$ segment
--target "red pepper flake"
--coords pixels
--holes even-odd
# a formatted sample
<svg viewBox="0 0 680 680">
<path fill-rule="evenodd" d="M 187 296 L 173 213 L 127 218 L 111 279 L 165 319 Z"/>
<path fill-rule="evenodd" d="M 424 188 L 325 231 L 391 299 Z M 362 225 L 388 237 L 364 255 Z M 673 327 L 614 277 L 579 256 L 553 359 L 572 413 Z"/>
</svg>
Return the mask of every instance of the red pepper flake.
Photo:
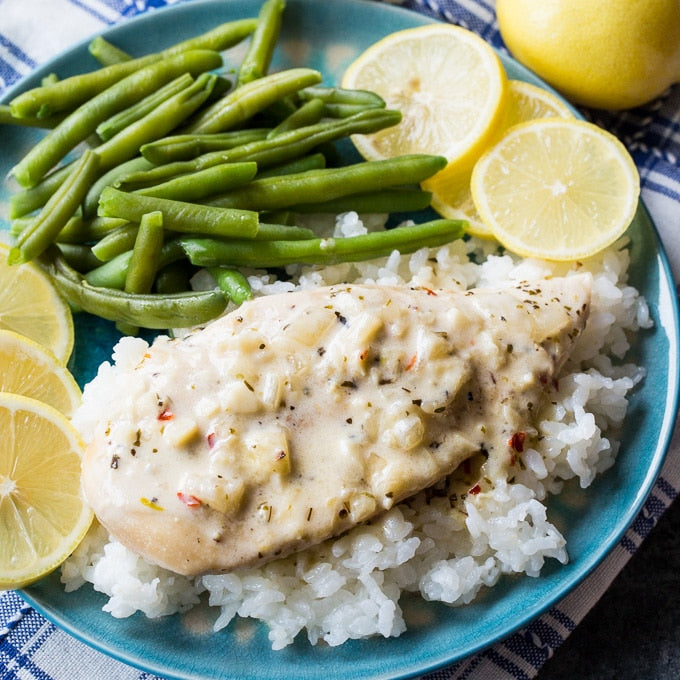
<svg viewBox="0 0 680 680">
<path fill-rule="evenodd" d="M 191 508 L 196 508 L 202 506 L 202 501 L 194 496 L 190 494 L 186 494 L 178 490 L 177 495 L 178 499 L 188 507 Z"/>
<path fill-rule="evenodd" d="M 425 287 L 424 288 L 425 292 L 426 290 L 427 295 L 433 296 L 437 296 L 437 293 L 433 290 L 429 288 Z"/>
<path fill-rule="evenodd" d="M 172 411 L 168 408 L 165 408 L 158 416 L 158 420 L 164 421 L 168 421 L 172 419 L 173 419 L 174 415 Z"/>
<path fill-rule="evenodd" d="M 520 453 L 524 451 L 524 445 L 526 437 L 526 432 L 515 432 L 512 436 L 508 441 L 508 445 L 517 452 Z"/>
<path fill-rule="evenodd" d="M 207 442 L 210 449 L 214 448 L 216 440 L 216 436 L 215 432 L 212 432 L 207 435 Z"/>
<path fill-rule="evenodd" d="M 405 370 L 408 371 L 412 369 L 415 365 L 417 361 L 417 354 L 414 354 L 411 358 L 408 364 L 406 365 Z"/>
<path fill-rule="evenodd" d="M 470 489 L 468 493 L 471 495 L 476 495 L 480 493 L 481 491 L 481 486 L 477 483 L 475 486 Z"/>
<path fill-rule="evenodd" d="M 359 356 L 360 356 L 360 360 L 362 361 L 366 359 L 369 353 L 369 349 L 367 348 L 363 350 L 362 350 Z"/>
</svg>

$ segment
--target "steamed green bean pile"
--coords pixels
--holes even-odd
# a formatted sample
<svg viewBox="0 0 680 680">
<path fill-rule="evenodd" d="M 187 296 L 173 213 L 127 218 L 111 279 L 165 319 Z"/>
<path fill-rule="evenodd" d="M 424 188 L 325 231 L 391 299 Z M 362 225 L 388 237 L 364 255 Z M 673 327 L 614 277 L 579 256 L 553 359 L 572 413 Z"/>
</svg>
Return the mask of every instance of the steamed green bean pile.
<svg viewBox="0 0 680 680">
<path fill-rule="evenodd" d="M 326 238 L 302 224 L 305 213 L 417 213 L 429 208 L 431 196 L 419 185 L 447 165 L 444 157 L 421 154 L 341 165 L 337 145 L 354 135 L 369 134 L 400 123 L 401 115 L 374 93 L 325 85 L 318 70 L 302 67 L 270 71 L 283 20 L 286 0 L 264 0 L 257 16 L 230 21 L 153 54 L 133 56 L 99 36 L 88 47 L 100 68 L 67 78 L 51 77 L 0 108 L 0 123 L 44 128 L 41 138 L 10 171 L 19 187 L 10 199 L 11 234 L 10 264 L 38 261 L 73 307 L 113 321 L 122 332 L 194 326 L 220 315 L 230 302 L 238 305 L 252 296 L 247 277 L 254 270 L 276 270 L 298 264 L 322 265 L 363 260 L 444 244 L 463 235 L 465 222 L 428 218 L 356 237 Z M 191 277 L 203 269 L 215 280 L 212 291 L 193 291 Z M 245 42 L 240 62 L 231 61 L 229 49 Z"/>
</svg>

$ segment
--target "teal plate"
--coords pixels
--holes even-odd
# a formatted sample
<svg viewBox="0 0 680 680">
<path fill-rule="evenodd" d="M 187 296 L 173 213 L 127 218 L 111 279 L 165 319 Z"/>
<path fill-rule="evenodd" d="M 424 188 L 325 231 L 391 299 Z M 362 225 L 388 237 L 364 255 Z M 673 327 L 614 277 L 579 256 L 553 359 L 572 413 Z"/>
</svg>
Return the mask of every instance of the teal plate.
<svg viewBox="0 0 680 680">
<path fill-rule="evenodd" d="M 310 646 L 302 633 L 295 644 L 279 652 L 272 652 L 264 625 L 248 621 L 233 622 L 227 629 L 215 634 L 197 629 L 190 614 L 151 621 L 140 615 L 118 621 L 100 610 L 106 599 L 88 586 L 66 595 L 56 573 L 22 592 L 25 599 L 56 625 L 104 653 L 145 670 L 172 678 L 211 680 L 235 678 L 292 680 L 350 678 L 404 678 L 429 671 L 469 656 L 514 633 L 564 597 L 604 559 L 639 512 L 661 468 L 675 419 L 678 385 L 678 311 L 674 284 L 659 239 L 646 211 L 642 205 L 629 232 L 632 242 L 630 280 L 647 298 L 655 323 L 654 330 L 641 332 L 634 342 L 633 358 L 647 368 L 647 378 L 634 394 L 617 464 L 584 492 L 572 489 L 549 504 L 553 520 L 566 535 L 571 561 L 566 565 L 548 564 L 540 578 L 507 578 L 468 606 L 454 609 L 408 597 L 402 602 L 410 629 L 399 638 L 351 641 L 339 647 Z M 427 17 L 386 4 L 356 0 L 289 0 L 279 49 L 276 54 L 274 68 L 301 64 L 322 70 L 327 84 L 337 83 L 347 65 L 368 46 L 390 32 L 432 22 Z M 260 0 L 199 0 L 160 10 L 119 25 L 104 33 L 112 42 L 134 54 L 154 50 L 213 27 L 218 22 L 257 14 Z M 76 348 L 72 368 L 81 385 L 93 376 L 99 363 L 108 358 L 117 336 L 111 325 L 82 314 L 76 320 Z M 71 74 L 96 67 L 84 42 L 35 72 L 5 96 L 5 101 L 37 83 L 47 73 Z M 4 176 L 41 133 L 30 130 L 0 127 L 0 173 Z M 515 62 L 502 55 L 509 76 L 544 85 Z M 8 186 L 0 188 L 0 206 L 8 200 Z"/>
</svg>

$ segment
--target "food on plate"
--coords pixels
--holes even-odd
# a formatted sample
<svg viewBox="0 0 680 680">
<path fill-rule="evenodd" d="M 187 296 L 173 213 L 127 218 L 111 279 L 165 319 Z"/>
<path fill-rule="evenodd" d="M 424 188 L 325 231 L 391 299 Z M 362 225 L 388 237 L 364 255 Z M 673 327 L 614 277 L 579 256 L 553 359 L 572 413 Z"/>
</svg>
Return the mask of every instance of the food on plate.
<svg viewBox="0 0 680 680">
<path fill-rule="evenodd" d="M 367 49 L 347 70 L 340 88 L 322 84 L 320 71 L 302 66 L 268 72 L 279 35 L 286 3 L 266 0 L 257 19 L 239 19 L 155 53 L 133 59 L 102 39 L 93 41 L 92 52 L 106 62 L 100 69 L 22 92 L 10 104 L 10 122 L 33 124 L 44 115 L 48 131 L 13 168 L 12 174 L 22 188 L 10 198 L 13 244 L 8 257 L 12 264 L 38 260 L 73 306 L 114 321 L 127 334 L 138 328 L 189 327 L 221 313 L 235 292 L 224 270 L 238 269 L 237 301 L 250 296 L 243 269 L 311 262 L 327 265 L 331 256 L 320 233 L 299 227 L 309 212 L 336 214 L 346 211 L 407 213 L 418 222 L 429 219 L 423 210 L 431 205 L 448 221 L 449 239 L 457 238 L 466 227 L 475 235 L 500 237 L 488 210 L 482 218 L 470 195 L 470 176 L 477 160 L 515 120 L 540 115 L 568 115 L 569 111 L 550 95 L 509 81 L 497 53 L 474 33 L 448 24 L 433 24 L 392 34 Z M 162 211 L 163 245 L 144 271 L 151 285 L 141 291 L 127 281 L 136 278 L 130 264 L 145 259 L 138 226 L 146 213 Z M 190 290 L 192 276 L 204 267 L 207 244 L 216 291 L 197 300 Z M 402 253 L 441 243 L 441 235 L 425 244 L 416 225 L 402 224 L 397 247 Z M 349 137 L 368 161 L 337 168 L 335 144 Z M 334 261 L 385 254 L 365 249 L 351 239 L 332 252 Z M 232 68 L 236 82 L 229 81 L 229 48 L 250 38 L 240 62 Z M 560 259 L 580 256 L 576 251 L 543 247 L 537 256 Z M 591 238 L 593 230 L 584 230 L 580 238 L 589 254 L 611 242 Z M 621 224 L 607 230 L 612 237 L 627 227 L 624 210 Z M 547 233 L 546 244 L 560 225 L 540 224 Z M 478 204 L 485 199 L 486 183 L 477 182 Z M 505 248 L 521 247 L 521 241 L 503 238 Z"/>
<path fill-rule="evenodd" d="M 80 388 L 64 363 L 70 354 L 73 341 L 73 326 L 70 310 L 59 296 L 48 277 L 33 264 L 11 267 L 1 263 L 0 271 L 4 292 L 0 329 L 0 428 L 3 434 L 0 443 L 0 542 L 3 548 L 0 558 L 0 589 L 22 587 L 53 571 L 69 556 L 88 530 L 94 515 L 81 494 L 80 469 L 83 443 L 69 419 L 81 402 Z M 54 355 L 52 348 L 61 352 L 63 361 Z"/>
<path fill-rule="evenodd" d="M 506 129 L 514 125 L 534 119 L 552 117 L 571 119 L 575 117 L 573 111 L 565 102 L 556 95 L 544 88 L 522 80 L 512 79 L 508 81 L 509 97 L 506 106 L 506 112 L 502 127 Z"/>
<path fill-rule="evenodd" d="M 387 248 L 408 252 L 460 236 L 465 227 L 459 220 L 438 221 L 433 237 L 422 239 L 431 219 L 426 212 L 432 196 L 419 185 L 446 165 L 446 159 L 432 154 L 403 154 L 396 158 L 339 166 L 336 144 L 354 134 L 374 132 L 400 123 L 401 112 L 389 109 L 375 92 L 323 85 L 320 71 L 303 66 L 270 71 L 270 63 L 278 41 L 285 4 L 280 0 L 263 1 L 257 18 L 236 20 L 155 53 L 133 58 L 101 37 L 91 42 L 91 53 L 103 62 L 102 68 L 36 87 L 15 97 L 1 120 L 18 125 L 44 125 L 47 131 L 12 168 L 11 174 L 20 187 L 10 198 L 13 243 L 8 257 L 11 264 L 36 261 L 50 274 L 62 294 L 74 307 L 114 321 L 122 332 L 131 333 L 140 328 L 189 327 L 220 315 L 229 302 L 250 297 L 243 270 L 255 265 L 273 267 L 292 262 L 368 259 L 384 254 Z M 298 226 L 308 212 L 333 214 L 356 209 L 373 212 L 409 213 L 419 224 L 406 223 L 378 243 L 357 243 L 351 238 L 335 247 L 311 228 Z M 210 239 L 216 288 L 210 295 L 197 296 L 191 290 L 191 279 L 204 265 L 195 261 L 198 239 Z M 148 213 L 161 212 L 163 244 L 150 259 L 138 226 Z M 250 38 L 238 61 L 230 62 L 229 49 Z M 134 284 L 138 262 L 144 262 L 144 291 Z M 231 254 L 214 261 L 215 252 Z"/>
<path fill-rule="evenodd" d="M 69 418 L 82 399 L 80 389 L 74 378 L 67 368 L 47 349 L 26 337 L 7 330 L 0 330 L 0 392 L 7 392 L 33 398 L 51 405 Z"/>
<path fill-rule="evenodd" d="M 366 262 L 289 268 L 289 281 L 261 272 L 249 277 L 255 299 L 269 295 L 298 297 L 293 293 L 368 285 L 418 289 L 418 299 L 441 302 L 425 291 L 459 291 L 478 288 L 517 287 L 522 280 L 549 284 L 552 278 L 579 287 L 592 274 L 592 297 L 588 321 L 553 383 L 544 387 L 548 397 L 532 417 L 535 429 L 513 438 L 515 462 L 489 489 L 480 483 L 479 471 L 484 462 L 484 453 L 473 455 L 444 479 L 335 538 L 265 564 L 189 578 L 158 566 L 127 548 L 98 523 L 62 569 L 62 580 L 69 591 L 89 583 L 106 595 L 105 611 L 122 618 L 140 611 L 151 618 L 185 611 L 208 599 L 210 624 L 218 631 L 236 618 L 255 618 L 267 625 L 272 648 L 281 649 L 303 634 L 314 644 L 323 641 L 332 645 L 373 635 L 394 636 L 419 623 L 408 619 L 406 593 L 458 606 L 472 601 L 480 591 L 515 573 L 538 576 L 547 562 L 568 560 L 568 544 L 556 525 L 549 500 L 568 480 L 577 494 L 614 463 L 619 444 L 617 434 L 625 417 L 629 395 L 644 375 L 644 369 L 625 360 L 632 339 L 650 324 L 645 301 L 627 282 L 628 252 L 622 243 L 580 263 L 551 263 L 499 254 L 489 241 L 472 239 Z M 112 395 L 135 390 L 128 377 L 152 368 L 154 351 L 141 339 L 123 338 L 94 380 L 85 387 L 83 404 L 73 418 L 86 443 L 92 440 Z M 154 518 L 168 511 L 167 497 L 191 518 L 210 511 L 203 507 L 189 508 L 202 497 L 196 485 L 182 504 L 174 488 L 163 499 L 145 485 L 135 502 Z M 112 469 L 113 455 L 101 460 L 106 479 L 137 464 L 129 449 L 121 451 L 118 470 Z M 365 233 L 367 226 L 352 213 L 337 217 L 336 229 L 348 234 Z M 224 396 L 241 400 L 244 408 L 259 395 L 242 382 Z M 208 365 L 193 351 L 197 381 L 208 371 L 215 380 L 213 359 Z M 246 369 L 265 348 L 254 338 L 254 357 L 235 358 Z M 240 371 L 254 391 L 264 387 L 266 371 L 260 381 Z M 171 342 L 189 355 L 192 338 Z M 137 423 L 120 424 L 136 437 Z M 241 308 L 234 309 L 225 323 L 233 324 Z M 315 410 L 314 393 L 309 404 L 294 410 Z M 195 442 L 209 446 L 208 438 L 198 434 Z M 333 328 L 345 328 L 332 312 Z M 351 427 L 341 417 L 334 428 Z M 494 412 L 488 427 L 500 425 Z M 187 370 L 187 391 L 194 384 Z M 325 417 L 323 401 L 316 417 Z M 180 426 L 175 433 L 193 434 Z M 270 512 L 262 507 L 263 522 Z M 353 390 L 349 383 L 338 390 Z"/>
<path fill-rule="evenodd" d="M 83 499 L 80 487 L 80 470 L 83 442 L 67 417 L 52 407 L 32 398 L 6 393 L 0 393 L 0 427 L 3 433 L 0 443 L 0 539 L 3 549 L 0 553 L 0 589 L 20 588 L 57 568 L 83 539 L 92 521 L 92 511 Z"/>
<path fill-rule="evenodd" d="M 527 122 L 513 127 L 479 159 L 472 173 L 471 186 L 473 200 L 479 214 L 498 240 L 509 249 L 523 256 L 572 261 L 593 255 L 618 239 L 628 228 L 638 208 L 640 181 L 636 166 L 624 146 L 615 136 L 588 122 L 553 118 Z"/>
<path fill-rule="evenodd" d="M 56 290 L 49 277 L 35 264 L 10 267 L 7 263 L 9 247 L 0 243 L 0 283 L 3 293 L 0 303 L 0 329 L 13 331 L 29 338 L 51 351 L 59 361 L 66 362 L 71 354 L 74 342 L 73 318 L 68 305 Z"/>
<path fill-rule="evenodd" d="M 482 237 L 493 237 L 493 233 L 477 212 L 472 197 L 470 186 L 472 168 L 465 168 L 461 171 L 449 173 L 444 177 L 437 176 L 426 182 L 425 186 L 432 194 L 431 206 L 445 218 L 466 220 L 468 224 L 468 233 Z M 499 124 L 497 136 L 503 131 L 517 124 L 531 120 L 550 117 L 573 118 L 573 114 L 567 105 L 555 95 L 544 89 L 524 81 L 509 79 L 508 84 L 508 91 L 503 122 Z"/>
<path fill-rule="evenodd" d="M 680 81 L 680 11 L 676 0 L 649 0 L 632 4 L 626 0 L 547 0 L 541 3 L 530 0 L 497 0 L 496 11 L 501 35 L 512 54 L 574 103 L 605 109 L 626 109 L 642 105 L 658 97 L 673 84 Z"/>
<path fill-rule="evenodd" d="M 535 430 L 533 415 L 549 395 L 553 380 L 587 322 L 591 280 L 587 274 L 570 278 L 523 282 L 511 288 L 479 288 L 462 292 L 374 285 L 341 285 L 259 298 L 182 339 L 158 338 L 135 365 L 117 373 L 82 464 L 85 495 L 99 520 L 119 542 L 154 563 L 190 577 L 264 563 L 338 535 L 441 480 L 474 454 L 484 451 L 488 457 L 473 485 L 486 490 L 508 475 L 516 452 L 515 437 L 531 439 Z"/>
<path fill-rule="evenodd" d="M 25 117 L 48 118 L 58 113 L 71 113 L 79 107 L 128 76 L 150 65 L 180 54 L 197 50 L 223 51 L 239 43 L 253 33 L 256 28 L 257 22 L 253 17 L 223 23 L 200 35 L 178 43 L 158 52 L 135 59 L 123 57 L 122 53 L 118 51 L 119 63 L 103 64 L 104 68 L 64 78 L 31 89 L 16 96 L 10 103 L 11 113 L 18 125 Z M 152 72 L 153 76 L 151 83 L 142 86 L 142 93 L 150 86 L 158 85 L 158 72 Z M 102 46 L 102 37 L 92 40 L 93 45 Z M 139 92 L 128 95 L 133 98 L 139 98 Z"/>
<path fill-rule="evenodd" d="M 402 111 L 402 123 L 367 135 L 352 136 L 359 153 L 369 159 L 416 151 L 441 155 L 448 160 L 446 167 L 420 183 L 432 196 L 432 207 L 444 217 L 467 220 L 470 234 L 498 239 L 505 248 L 522 255 L 554 260 L 573 260 L 595 253 L 615 241 L 631 224 L 639 194 L 639 178 L 633 161 L 623 144 L 597 127 L 577 121 L 567 107 L 551 94 L 508 79 L 502 65 L 492 48 L 461 28 L 434 24 L 394 33 L 368 48 L 346 70 L 342 86 L 375 90 L 389 106 Z M 556 117 L 560 122 L 531 128 L 538 134 L 515 133 L 515 125 Z M 535 206 L 538 211 L 535 216 L 528 213 Z M 603 192 L 607 204 L 597 196 Z"/>
<path fill-rule="evenodd" d="M 447 158 L 449 164 L 442 175 L 470 168 L 476 158 L 494 137 L 503 119 L 507 94 L 507 76 L 498 55 L 490 45 L 471 31 L 449 24 L 435 23 L 393 33 L 367 48 L 345 71 L 341 82 L 344 88 L 374 91 L 385 100 L 386 105 L 402 112 L 402 122 L 397 126 L 366 136 L 354 136 L 353 140 L 361 154 L 368 159 L 387 158 L 404 153 L 436 153 Z"/>
<path fill-rule="evenodd" d="M 304 629 L 310 642 L 337 645 L 351 638 L 400 635 L 408 624 L 401 597 L 408 592 L 451 605 L 466 604 L 507 574 L 539 575 L 546 560 L 568 561 L 566 542 L 548 508 L 548 498 L 573 478 L 585 488 L 614 462 L 629 396 L 645 369 L 626 362 L 631 336 L 650 325 L 646 303 L 627 281 L 627 240 L 597 242 L 585 231 L 591 257 L 561 262 L 518 257 L 491 238 L 477 239 L 459 219 L 431 219 L 429 182 L 463 167 L 467 173 L 499 143 L 513 116 L 567 115 L 547 97 L 510 83 L 494 50 L 464 29 L 438 25 L 388 38 L 354 65 L 380 66 L 382 48 L 393 46 L 403 54 L 393 63 L 417 73 L 426 61 L 441 65 L 454 53 L 465 125 L 451 124 L 458 141 L 423 152 L 402 147 L 416 109 L 396 110 L 374 87 L 332 86 L 304 65 L 279 73 L 268 71 L 286 3 L 266 0 L 257 19 L 230 22 L 190 41 L 139 59 L 100 38 L 90 46 L 104 68 L 19 96 L 1 120 L 53 128 L 14 168 L 21 187 L 10 199 L 14 262 L 34 259 L 74 307 L 113 321 L 125 335 L 143 328 L 171 330 L 153 343 L 124 337 L 85 390 L 71 421 L 88 447 L 82 477 L 84 492 L 100 518 L 62 566 L 61 578 L 68 591 L 90 583 L 108 598 L 103 608 L 115 616 L 177 614 L 206 601 L 216 631 L 238 616 L 265 621 L 273 649 L 283 649 Z M 368 135 L 397 134 L 389 153 L 344 166 L 342 149 L 350 136 L 365 154 L 377 153 Z M 437 74 L 407 80 L 410 88 L 438 95 Z M 480 173 L 476 197 L 493 198 L 495 190 Z M 624 208 L 638 199 L 632 184 L 617 199 Z M 223 49 L 247 38 L 237 62 Z M 14 480 L 3 478 L 4 500 L 14 496 Z M 35 402 L 31 409 L 49 421 L 51 410 Z M 563 120 L 571 133 L 590 130 Z M 447 136 L 430 120 L 425 131 Z M 311 481 L 322 474 L 324 489 Z"/>
</svg>

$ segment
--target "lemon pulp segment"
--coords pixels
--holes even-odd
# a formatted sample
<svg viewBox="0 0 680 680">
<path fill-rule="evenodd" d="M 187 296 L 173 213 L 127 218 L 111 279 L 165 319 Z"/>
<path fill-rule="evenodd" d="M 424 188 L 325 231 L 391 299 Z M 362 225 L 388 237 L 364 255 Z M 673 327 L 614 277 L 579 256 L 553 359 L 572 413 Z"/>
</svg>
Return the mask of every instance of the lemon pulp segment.
<svg viewBox="0 0 680 680">
<path fill-rule="evenodd" d="M 83 500 L 80 489 L 80 468 L 83 443 L 68 419 L 54 408 L 31 398 L 0 392 L 0 430 L 4 434 L 0 440 L 0 545 L 4 546 L 0 554 L 0 589 L 21 588 L 59 567 L 81 540 L 92 522 L 92 513 Z"/>
</svg>

